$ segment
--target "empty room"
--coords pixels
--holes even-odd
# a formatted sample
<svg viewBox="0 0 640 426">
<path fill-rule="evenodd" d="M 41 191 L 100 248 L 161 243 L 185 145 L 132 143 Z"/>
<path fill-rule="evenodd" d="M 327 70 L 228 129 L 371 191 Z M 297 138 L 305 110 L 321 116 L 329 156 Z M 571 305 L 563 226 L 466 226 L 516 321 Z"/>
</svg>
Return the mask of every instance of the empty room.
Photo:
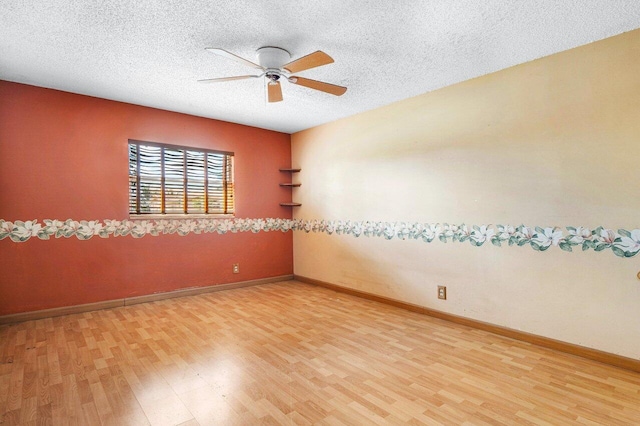
<svg viewBox="0 0 640 426">
<path fill-rule="evenodd" d="M 636 0 L 533 1 L 239 1 L 233 2 L 117 0 L 108 2 L 49 0 L 34 2 L 7 0 L 0 7 L 0 425 L 638 425 L 640 420 L 640 5 Z"/>
</svg>

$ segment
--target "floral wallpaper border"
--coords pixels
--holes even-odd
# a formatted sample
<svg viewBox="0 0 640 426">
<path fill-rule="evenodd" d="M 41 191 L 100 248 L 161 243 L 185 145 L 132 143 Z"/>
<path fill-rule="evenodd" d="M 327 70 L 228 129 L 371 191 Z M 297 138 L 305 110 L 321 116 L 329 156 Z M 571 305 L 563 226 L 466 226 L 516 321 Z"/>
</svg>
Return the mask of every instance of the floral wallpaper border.
<svg viewBox="0 0 640 426">
<path fill-rule="evenodd" d="M 467 243 L 477 247 L 489 242 L 495 246 L 528 246 L 537 251 L 544 251 L 553 246 L 570 253 L 573 249 L 601 251 L 610 250 L 617 256 L 627 258 L 635 256 L 640 250 L 640 229 L 614 231 L 600 226 L 594 229 L 582 227 L 537 227 L 502 225 L 476 225 L 437 223 L 317 220 L 267 218 L 249 219 L 236 218 L 230 219 L 117 220 L 67 221 L 45 219 L 41 224 L 37 220 L 12 222 L 0 219 L 0 240 L 7 238 L 14 242 L 24 242 L 32 238 L 44 240 L 63 237 L 68 238 L 74 236 L 82 241 L 97 236 L 103 238 L 125 236 L 140 238 L 148 235 L 175 234 L 182 235 L 208 233 L 224 234 L 241 232 L 298 231 L 318 233 L 372 237 L 382 237 L 388 240 L 395 238 L 421 240 L 427 243 L 437 240 L 443 243 L 454 242 Z"/>
</svg>

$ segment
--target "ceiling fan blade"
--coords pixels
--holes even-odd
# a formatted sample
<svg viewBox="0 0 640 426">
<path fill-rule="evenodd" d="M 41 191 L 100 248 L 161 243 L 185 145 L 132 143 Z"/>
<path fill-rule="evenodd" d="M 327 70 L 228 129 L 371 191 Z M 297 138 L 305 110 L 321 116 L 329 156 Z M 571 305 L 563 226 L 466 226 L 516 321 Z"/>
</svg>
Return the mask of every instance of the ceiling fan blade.
<svg viewBox="0 0 640 426">
<path fill-rule="evenodd" d="M 275 102 L 279 102 L 283 100 L 282 92 L 281 90 L 281 86 L 279 82 L 269 82 L 267 83 L 268 93 L 268 101 L 271 103 Z"/>
<path fill-rule="evenodd" d="M 199 83 L 212 83 L 230 81 L 247 79 L 252 78 L 257 78 L 261 76 L 257 75 L 244 75 L 242 76 L 226 77 L 220 78 L 206 79 L 198 80 Z"/>
<path fill-rule="evenodd" d="M 338 96 L 342 95 L 347 91 L 346 87 L 331 84 L 323 82 L 294 76 L 288 79 L 291 83 L 303 86 L 309 88 L 321 91 Z"/>
<path fill-rule="evenodd" d="M 220 56 L 233 60 L 256 69 L 264 70 L 263 67 L 250 61 L 238 56 L 232 53 L 220 48 L 205 48 L 205 50 Z"/>
<path fill-rule="evenodd" d="M 320 66 L 328 64 L 335 62 L 329 55 L 321 51 L 317 51 L 310 54 L 286 64 L 282 67 L 291 73 L 295 73 Z"/>
</svg>

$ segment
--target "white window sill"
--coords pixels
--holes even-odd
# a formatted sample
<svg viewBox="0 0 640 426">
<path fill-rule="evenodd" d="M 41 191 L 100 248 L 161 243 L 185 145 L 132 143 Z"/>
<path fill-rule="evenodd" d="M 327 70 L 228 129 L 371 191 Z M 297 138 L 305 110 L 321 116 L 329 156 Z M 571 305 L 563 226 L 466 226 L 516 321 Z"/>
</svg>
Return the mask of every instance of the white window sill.
<svg viewBox="0 0 640 426">
<path fill-rule="evenodd" d="M 168 214 L 130 214 L 129 217 L 130 220 L 161 220 L 184 219 L 231 219 L 235 218 L 235 214 Z"/>
</svg>

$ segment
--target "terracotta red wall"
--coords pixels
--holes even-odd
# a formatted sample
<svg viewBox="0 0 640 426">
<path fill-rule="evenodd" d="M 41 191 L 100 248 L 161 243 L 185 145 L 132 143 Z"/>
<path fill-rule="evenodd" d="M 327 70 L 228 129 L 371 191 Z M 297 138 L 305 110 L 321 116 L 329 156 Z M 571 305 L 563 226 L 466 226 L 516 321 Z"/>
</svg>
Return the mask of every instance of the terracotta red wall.
<svg viewBox="0 0 640 426">
<path fill-rule="evenodd" d="M 291 218 L 291 210 L 279 206 L 279 202 L 291 200 L 290 190 L 277 186 L 283 178 L 277 168 L 290 165 L 290 135 L 224 122 L 14 83 L 0 81 L 0 218 L 9 221 L 43 219 L 103 220 L 128 218 L 128 139 L 133 139 L 230 151 L 235 152 L 236 218 Z M 145 236 L 137 240 L 130 236 L 102 238 L 96 236 L 84 242 L 73 237 L 47 240 L 31 239 L 23 243 L 14 243 L 8 237 L 0 242 L 0 315 L 128 297 L 197 286 L 202 286 L 292 274 L 292 234 L 277 232 Z M 240 274 L 231 274 L 232 263 L 240 263 Z"/>
</svg>

